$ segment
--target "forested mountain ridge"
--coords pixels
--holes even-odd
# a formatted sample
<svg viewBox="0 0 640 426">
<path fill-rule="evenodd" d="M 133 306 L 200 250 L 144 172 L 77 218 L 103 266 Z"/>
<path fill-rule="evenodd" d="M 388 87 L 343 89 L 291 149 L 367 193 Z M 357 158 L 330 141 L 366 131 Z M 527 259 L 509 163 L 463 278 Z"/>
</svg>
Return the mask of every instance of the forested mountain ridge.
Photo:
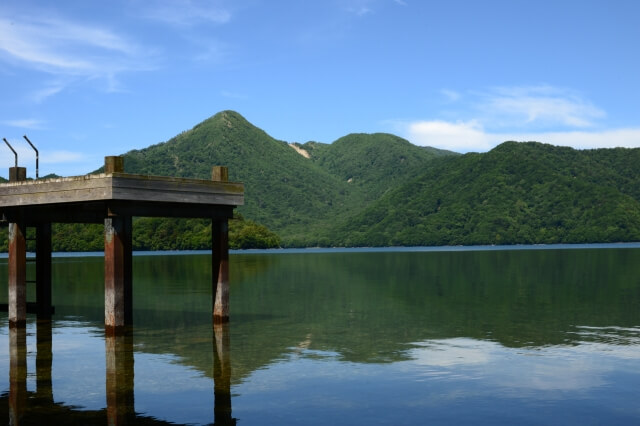
<svg viewBox="0 0 640 426">
<path fill-rule="evenodd" d="M 433 148 L 418 147 L 392 134 L 350 134 L 330 144 L 315 142 L 290 144 L 273 138 L 234 111 L 223 111 L 165 142 L 125 153 L 125 172 L 209 179 L 212 165 L 229 166 L 230 180 L 245 182 L 245 205 L 237 209 L 246 219 L 239 222 L 234 235 L 243 235 L 243 243 L 235 247 L 271 246 L 326 246 L 455 245 L 640 241 L 640 149 L 613 149 L 579 150 L 533 142 L 506 142 L 485 153 L 458 154 Z M 184 248 L 204 248 L 209 242 L 207 223 L 141 218 L 134 227 L 134 244 L 143 249 Z M 99 245 L 99 235 L 84 239 Z M 67 241 L 65 249 L 76 249 L 73 241 Z M 279 234 L 279 240 L 269 229 Z"/>
<path fill-rule="evenodd" d="M 403 139 L 389 134 L 349 135 L 331 144 L 311 143 L 297 146 L 309 152 L 308 159 L 283 141 L 276 140 L 234 111 L 223 111 L 164 143 L 157 144 L 144 149 L 131 151 L 125 154 L 125 172 L 186 177 L 209 178 L 212 164 L 228 166 L 230 179 L 245 183 L 245 205 L 237 209 L 244 217 L 265 225 L 280 235 L 284 245 L 306 246 L 323 244 L 335 223 L 362 210 L 377 200 L 382 193 L 420 174 L 430 159 L 435 159 L 440 151 L 430 152 L 414 145 Z"/>
<path fill-rule="evenodd" d="M 243 182 L 245 186 L 245 205 L 238 210 L 246 217 L 280 231 L 307 225 L 323 217 L 328 207 L 338 208 L 347 202 L 348 185 L 298 154 L 284 142 L 276 140 L 249 123 L 240 115 L 231 111 L 223 111 L 166 142 L 140 150 L 131 151 L 125 154 L 125 172 L 210 179 L 212 165 L 224 165 L 229 167 L 229 180 Z"/>
<path fill-rule="evenodd" d="M 340 234 L 347 245 L 444 245 L 570 243 L 640 241 L 640 149 L 606 149 L 581 151 L 537 143 L 507 142 L 484 154 L 473 153 L 439 160 L 422 176 L 386 195 L 374 205 L 342 224 L 336 234 Z"/>
<path fill-rule="evenodd" d="M 380 195 L 406 181 L 407 177 L 416 176 L 421 173 L 428 162 L 438 156 L 435 152 L 425 150 L 395 135 L 380 133 L 374 134 L 351 134 L 341 138 L 329 145 L 320 148 L 318 143 L 309 143 L 302 145 L 302 149 L 309 148 L 310 158 L 324 169 L 343 180 L 358 188 L 365 200 L 369 201 L 377 199 Z"/>
</svg>

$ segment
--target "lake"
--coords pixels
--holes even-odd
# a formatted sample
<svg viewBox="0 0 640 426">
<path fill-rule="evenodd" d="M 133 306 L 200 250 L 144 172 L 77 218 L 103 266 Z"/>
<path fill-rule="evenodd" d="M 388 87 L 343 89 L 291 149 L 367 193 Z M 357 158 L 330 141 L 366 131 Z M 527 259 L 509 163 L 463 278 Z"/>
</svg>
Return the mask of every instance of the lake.
<svg viewBox="0 0 640 426">
<path fill-rule="evenodd" d="M 104 332 L 103 259 L 98 256 L 53 257 L 53 302 L 57 311 L 51 322 L 39 322 L 29 314 L 25 333 L 8 329 L 7 313 L 0 313 L 0 422 L 20 419 L 22 424 L 225 424 L 260 425 L 573 424 L 640 424 L 640 248 L 636 245 L 493 248 L 485 249 L 315 250 L 233 253 L 230 257 L 231 324 L 214 328 L 211 319 L 211 257 L 203 253 L 136 255 L 133 262 L 134 326 L 125 336 L 109 337 Z M 0 303 L 7 303 L 7 259 L 0 259 Z"/>
</svg>

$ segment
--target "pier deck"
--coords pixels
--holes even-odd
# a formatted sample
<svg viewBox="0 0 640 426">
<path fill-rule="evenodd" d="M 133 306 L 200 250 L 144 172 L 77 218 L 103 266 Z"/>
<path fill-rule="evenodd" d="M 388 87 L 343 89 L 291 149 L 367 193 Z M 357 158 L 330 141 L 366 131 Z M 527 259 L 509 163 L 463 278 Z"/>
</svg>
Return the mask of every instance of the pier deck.
<svg viewBox="0 0 640 426">
<path fill-rule="evenodd" d="M 228 219 L 232 219 L 234 207 L 244 204 L 244 187 L 242 183 L 228 182 L 226 167 L 213 167 L 211 180 L 205 180 L 139 175 L 123 173 L 123 157 L 105 157 L 105 173 L 84 176 L 26 181 L 24 168 L 10 168 L 11 181 L 0 185 L 0 219 L 9 224 L 9 323 L 14 326 L 24 325 L 26 318 L 26 227 L 36 228 L 36 303 L 38 316 L 51 316 L 51 223 L 105 223 L 105 326 L 109 330 L 131 325 L 132 313 L 131 288 L 132 216 L 203 218 L 212 220 L 213 316 L 215 323 L 228 321 Z"/>
</svg>

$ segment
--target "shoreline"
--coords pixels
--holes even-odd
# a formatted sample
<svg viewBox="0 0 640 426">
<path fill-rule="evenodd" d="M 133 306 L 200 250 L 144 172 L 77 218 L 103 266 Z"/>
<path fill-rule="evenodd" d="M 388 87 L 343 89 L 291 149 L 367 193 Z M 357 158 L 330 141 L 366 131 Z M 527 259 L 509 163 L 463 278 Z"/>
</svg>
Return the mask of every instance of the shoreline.
<svg viewBox="0 0 640 426">
<path fill-rule="evenodd" d="M 433 252 L 458 252 L 481 251 L 554 250 L 601 249 L 633 249 L 640 248 L 640 242 L 627 242 L 623 243 L 598 243 L 564 244 L 504 245 L 451 246 L 416 246 L 406 247 L 402 246 L 390 247 L 336 247 L 326 248 L 318 247 L 296 248 L 254 249 L 243 249 L 229 250 L 230 254 L 236 255 L 249 254 L 309 254 L 332 253 L 386 253 Z M 133 256 L 191 255 L 210 255 L 212 250 L 176 250 L 160 251 L 133 251 Z M 93 252 L 53 252 L 51 256 L 59 258 L 90 257 L 103 257 L 105 252 L 99 251 Z M 0 253 L 0 259 L 8 259 L 8 253 Z M 35 253 L 27 252 L 27 258 L 34 257 Z"/>
</svg>

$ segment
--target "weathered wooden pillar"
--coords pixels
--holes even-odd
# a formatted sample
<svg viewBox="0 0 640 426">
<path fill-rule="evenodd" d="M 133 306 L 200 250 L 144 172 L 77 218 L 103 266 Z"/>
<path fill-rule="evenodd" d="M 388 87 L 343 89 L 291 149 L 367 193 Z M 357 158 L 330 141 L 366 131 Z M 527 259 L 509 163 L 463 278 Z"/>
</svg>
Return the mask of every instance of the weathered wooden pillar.
<svg viewBox="0 0 640 426">
<path fill-rule="evenodd" d="M 13 182 L 24 181 L 26 180 L 26 168 L 24 167 L 10 167 L 9 170 L 9 182 Z"/>
<path fill-rule="evenodd" d="M 132 220 L 131 216 L 114 215 L 105 219 L 105 315 L 105 324 L 108 334 L 119 332 L 123 327 L 132 325 L 133 310 L 132 303 Z M 124 172 L 124 161 L 122 156 L 106 156 L 105 161 L 105 173 Z"/>
<path fill-rule="evenodd" d="M 114 216 L 105 219 L 105 324 L 108 333 L 115 333 L 121 328 L 132 324 L 132 234 L 132 218 L 128 216 Z"/>
<path fill-rule="evenodd" d="M 228 180 L 228 168 L 225 166 L 214 166 L 212 169 L 212 176 L 211 180 L 213 181 L 222 182 L 227 182 Z"/>
<path fill-rule="evenodd" d="M 129 327 L 117 335 L 107 335 L 105 338 L 106 384 L 107 414 L 108 425 L 120 425 L 135 424 L 134 389 L 134 364 L 133 337 L 131 328 Z"/>
<path fill-rule="evenodd" d="M 43 320 L 51 318 L 52 310 L 51 273 L 51 223 L 44 223 L 36 226 L 36 292 L 37 318 Z"/>
<path fill-rule="evenodd" d="M 225 218 L 224 220 L 213 220 L 212 225 L 212 266 L 213 288 L 213 319 L 214 323 L 223 323 L 229 321 L 229 264 L 228 241 L 228 222 Z"/>
<path fill-rule="evenodd" d="M 26 240 L 25 235 L 26 228 L 21 223 L 9 223 L 9 260 L 8 299 L 9 323 L 11 327 L 26 327 Z"/>
<path fill-rule="evenodd" d="M 9 351 L 10 359 L 9 374 L 10 378 L 9 399 L 9 413 L 11 425 L 19 425 L 26 409 L 27 401 L 27 356 L 26 333 L 26 327 L 10 327 L 9 332 Z"/>
<path fill-rule="evenodd" d="M 120 173 L 124 172 L 124 158 L 121 156 L 105 156 L 105 165 L 104 167 L 105 173 Z"/>
<path fill-rule="evenodd" d="M 26 326 L 26 227 L 24 223 L 20 222 L 9 223 L 9 260 L 8 297 L 9 325 L 15 327 L 22 327 Z M 10 167 L 9 172 L 10 182 L 17 182 L 26 180 L 26 168 L 22 167 Z"/>
<path fill-rule="evenodd" d="M 212 266 L 213 288 L 213 317 L 214 323 L 223 323 L 229 321 L 229 284 L 228 223 L 228 219 L 214 219 L 212 223 Z M 212 181 L 224 182 L 228 182 L 228 168 L 224 166 L 214 166 L 212 169 Z"/>
<path fill-rule="evenodd" d="M 213 324 L 214 330 L 214 425 L 222 425 L 227 426 L 236 425 L 236 421 L 232 416 L 231 391 L 231 371 L 230 348 L 230 335 L 228 323 L 222 324 Z"/>
</svg>

